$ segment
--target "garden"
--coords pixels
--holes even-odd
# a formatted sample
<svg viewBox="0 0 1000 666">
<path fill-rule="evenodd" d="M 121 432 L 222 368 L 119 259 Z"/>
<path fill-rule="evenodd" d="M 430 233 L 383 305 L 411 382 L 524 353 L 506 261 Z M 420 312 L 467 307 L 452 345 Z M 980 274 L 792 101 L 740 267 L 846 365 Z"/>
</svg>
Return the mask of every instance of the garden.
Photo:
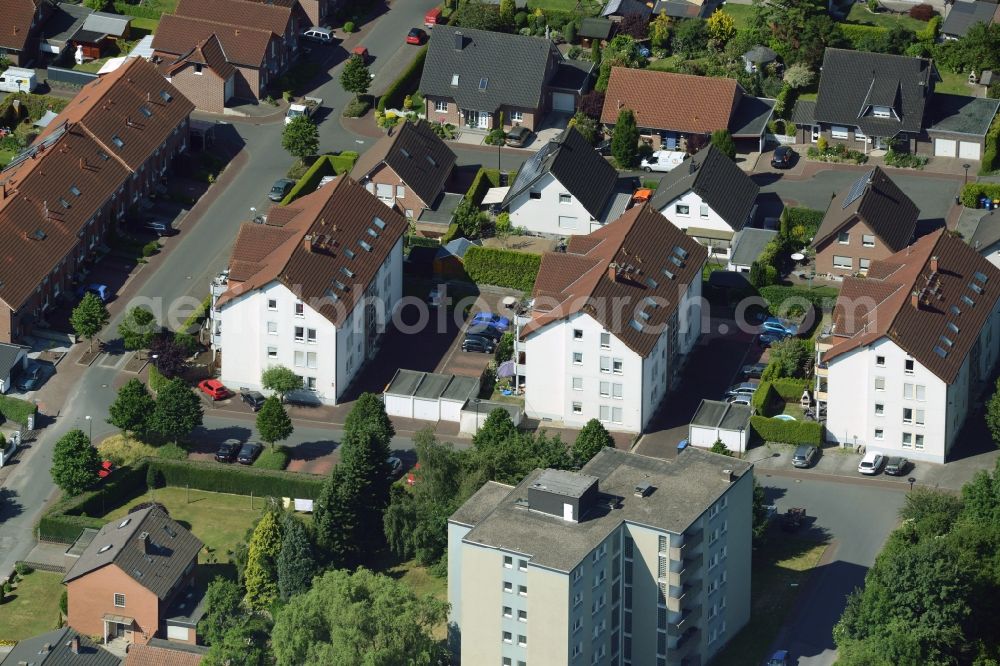
<svg viewBox="0 0 1000 666">
<path fill-rule="evenodd" d="M 6 583 L 0 596 L 0 646 L 35 636 L 61 626 L 60 601 L 65 589 L 62 583 L 63 574 L 29 569 L 20 563 L 11 582 Z"/>
</svg>

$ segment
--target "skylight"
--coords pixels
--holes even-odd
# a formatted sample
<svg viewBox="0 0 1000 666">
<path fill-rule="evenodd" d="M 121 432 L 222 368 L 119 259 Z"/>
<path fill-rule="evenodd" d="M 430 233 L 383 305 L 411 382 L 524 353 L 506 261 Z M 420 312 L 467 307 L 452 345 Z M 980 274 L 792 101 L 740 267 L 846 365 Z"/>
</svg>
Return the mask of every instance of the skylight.
<svg viewBox="0 0 1000 666">
<path fill-rule="evenodd" d="M 956 334 L 958 334 L 960 329 L 959 328 L 955 323 L 951 322 L 947 323 L 947 328 L 952 332 Z"/>
<path fill-rule="evenodd" d="M 103 553 L 109 551 L 113 546 L 113 544 L 109 544 L 102 546 L 98 551 L 98 553 Z"/>
<path fill-rule="evenodd" d="M 488 83 L 488 78 L 485 78 L 485 77 L 480 79 L 479 86 L 479 90 L 482 91 L 487 89 Z"/>
<path fill-rule="evenodd" d="M 459 82 L 459 76 L 458 74 L 454 74 L 452 75 L 451 84 L 453 86 L 457 86 Z"/>
<path fill-rule="evenodd" d="M 942 335 L 939 339 L 945 346 L 949 347 L 953 346 L 953 341 L 946 336 Z"/>
<path fill-rule="evenodd" d="M 373 224 L 379 229 L 382 230 L 386 227 L 386 223 L 380 218 L 376 216 L 373 220 Z"/>
<path fill-rule="evenodd" d="M 981 285 L 975 282 L 972 282 L 967 286 L 978 295 L 983 295 L 984 291 Z"/>
<path fill-rule="evenodd" d="M 378 234 L 374 229 L 371 228 L 367 229 L 367 232 L 371 237 L 376 238 L 378 237 Z"/>
<path fill-rule="evenodd" d="M 71 194 L 75 196 L 79 196 L 81 195 L 81 191 L 79 189 L 76 185 L 71 185 L 69 189 L 70 189 Z"/>
<path fill-rule="evenodd" d="M 658 283 L 652 278 L 651 277 L 647 277 L 645 282 L 651 289 L 655 289 L 658 287 Z"/>
<path fill-rule="evenodd" d="M 438 167 L 437 163 L 433 157 L 429 155 L 425 155 L 425 159 L 430 163 L 432 167 Z"/>
<path fill-rule="evenodd" d="M 131 521 L 131 518 L 126 518 L 120 522 L 118 526 L 119 529 L 123 528 L 128 525 Z"/>
<path fill-rule="evenodd" d="M 166 525 L 164 525 L 163 528 L 166 533 L 172 538 L 176 538 L 177 534 L 173 529 Z"/>
<path fill-rule="evenodd" d="M 948 353 L 946 350 L 939 346 L 935 346 L 934 348 L 934 352 L 939 356 L 942 358 L 946 358 Z"/>
<path fill-rule="evenodd" d="M 671 280 L 675 279 L 675 274 L 667 269 L 665 267 L 662 271 L 662 272 L 667 278 Z"/>
<path fill-rule="evenodd" d="M 117 135 L 113 135 L 111 140 L 113 144 L 119 148 L 123 148 L 124 147 L 124 143 L 122 139 Z"/>
<path fill-rule="evenodd" d="M 370 252 L 372 251 L 372 247 L 370 244 L 363 240 L 359 240 L 358 242 L 359 246 L 363 248 L 365 251 Z"/>
<path fill-rule="evenodd" d="M 105 152 L 101 150 L 98 150 L 98 155 L 100 159 L 105 161 L 109 159 L 109 155 Z"/>
<path fill-rule="evenodd" d="M 978 271 L 974 273 L 973 279 L 985 285 L 988 281 L 988 277 L 983 273 Z"/>
<path fill-rule="evenodd" d="M 673 253 L 679 256 L 683 259 L 687 259 L 689 255 L 686 250 L 679 246 L 675 246 L 673 249 Z"/>
<path fill-rule="evenodd" d="M 346 267 L 342 267 L 341 272 L 349 278 L 351 278 L 355 277 L 355 273 Z"/>
<path fill-rule="evenodd" d="M 338 280 L 334 282 L 336 286 L 343 291 L 347 292 L 347 288 L 346 285 L 342 282 Z"/>
<path fill-rule="evenodd" d="M 639 312 L 639 317 L 641 317 L 644 321 L 648 321 L 650 318 L 650 314 L 644 310 Z"/>
<path fill-rule="evenodd" d="M 71 207 L 69 201 L 62 197 L 59 197 L 58 200 L 60 204 L 63 208 L 68 209 Z"/>
<path fill-rule="evenodd" d="M 47 236 L 46 232 L 39 228 L 32 233 L 32 237 L 37 240 L 44 240 Z"/>
<path fill-rule="evenodd" d="M 353 250 L 346 248 L 344 252 L 346 256 L 350 259 L 352 259 L 356 256 Z"/>
<path fill-rule="evenodd" d="M 658 306 L 658 304 L 654 298 L 647 296 L 644 300 L 648 307 L 654 307 L 654 308 Z"/>
<path fill-rule="evenodd" d="M 164 101 L 169 103 L 173 99 L 169 92 L 165 90 L 161 90 L 159 94 L 160 98 Z"/>
<path fill-rule="evenodd" d="M 327 297 L 334 301 L 338 301 L 340 299 L 339 298 L 336 293 L 334 293 L 332 289 L 327 289 L 325 293 Z"/>
<path fill-rule="evenodd" d="M 675 265 L 679 267 L 683 267 L 683 263 L 682 260 L 675 255 L 671 255 L 670 258 L 671 262 L 675 264 Z"/>
<path fill-rule="evenodd" d="M 151 110 L 147 107 L 144 105 L 140 107 L 140 113 L 144 116 L 148 118 L 149 118 L 153 115 Z"/>
<path fill-rule="evenodd" d="M 970 307 L 974 307 L 974 301 L 967 295 L 962 295 L 961 298 L 962 302 Z"/>
<path fill-rule="evenodd" d="M 412 156 L 407 149 L 401 147 L 400 152 L 403 156 L 407 158 L 411 158 Z"/>
<path fill-rule="evenodd" d="M 950 310 L 951 314 L 957 316 L 961 314 L 961 310 L 955 305 L 954 304 L 950 306 Z"/>
<path fill-rule="evenodd" d="M 634 319 L 630 321 L 630 327 L 639 332 L 643 331 L 642 330 L 642 324 L 636 320 Z"/>
</svg>

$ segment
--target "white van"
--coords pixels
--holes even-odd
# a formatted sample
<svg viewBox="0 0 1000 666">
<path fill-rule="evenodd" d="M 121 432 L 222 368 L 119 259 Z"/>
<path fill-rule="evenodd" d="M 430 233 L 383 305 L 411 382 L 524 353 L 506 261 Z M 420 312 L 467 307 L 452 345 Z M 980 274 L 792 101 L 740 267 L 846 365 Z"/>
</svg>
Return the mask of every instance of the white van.
<svg viewBox="0 0 1000 666">
<path fill-rule="evenodd" d="M 10 67 L 0 74 L 0 91 L 13 92 L 33 92 L 37 86 L 37 80 L 35 71 L 31 69 L 20 68 L 16 67 Z"/>
<path fill-rule="evenodd" d="M 303 32 L 301 36 L 305 39 L 326 44 L 332 43 L 333 39 L 333 35 L 331 29 L 320 27 L 313 27 Z"/>
</svg>

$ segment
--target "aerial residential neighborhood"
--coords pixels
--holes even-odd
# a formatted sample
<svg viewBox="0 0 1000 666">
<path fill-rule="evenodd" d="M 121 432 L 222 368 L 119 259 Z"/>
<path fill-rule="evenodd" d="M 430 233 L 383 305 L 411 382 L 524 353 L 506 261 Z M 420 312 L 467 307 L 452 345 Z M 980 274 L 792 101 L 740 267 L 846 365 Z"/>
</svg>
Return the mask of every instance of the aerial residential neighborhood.
<svg viewBox="0 0 1000 666">
<path fill-rule="evenodd" d="M 1000 539 L 1000 62 L 1000 10 L 985 0 L 705 0 L 0 0 L 0 666 L 300 666 L 382 664 L 541 666 L 975 666 L 1000 660 L 994 544 Z"/>
</svg>

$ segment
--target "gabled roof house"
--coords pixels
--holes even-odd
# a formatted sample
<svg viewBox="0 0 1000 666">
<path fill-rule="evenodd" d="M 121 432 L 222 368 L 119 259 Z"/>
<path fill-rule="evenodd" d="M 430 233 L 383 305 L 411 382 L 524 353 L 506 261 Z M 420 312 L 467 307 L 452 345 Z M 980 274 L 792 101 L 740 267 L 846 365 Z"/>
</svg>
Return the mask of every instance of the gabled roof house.
<svg viewBox="0 0 1000 666">
<path fill-rule="evenodd" d="M 0 0 L 0 17 L 4 17 L 0 26 L 0 52 L 4 53 L 12 65 L 24 67 L 32 64 L 38 56 L 39 37 L 43 24 L 55 9 L 55 3 L 51 0 Z"/>
</svg>

